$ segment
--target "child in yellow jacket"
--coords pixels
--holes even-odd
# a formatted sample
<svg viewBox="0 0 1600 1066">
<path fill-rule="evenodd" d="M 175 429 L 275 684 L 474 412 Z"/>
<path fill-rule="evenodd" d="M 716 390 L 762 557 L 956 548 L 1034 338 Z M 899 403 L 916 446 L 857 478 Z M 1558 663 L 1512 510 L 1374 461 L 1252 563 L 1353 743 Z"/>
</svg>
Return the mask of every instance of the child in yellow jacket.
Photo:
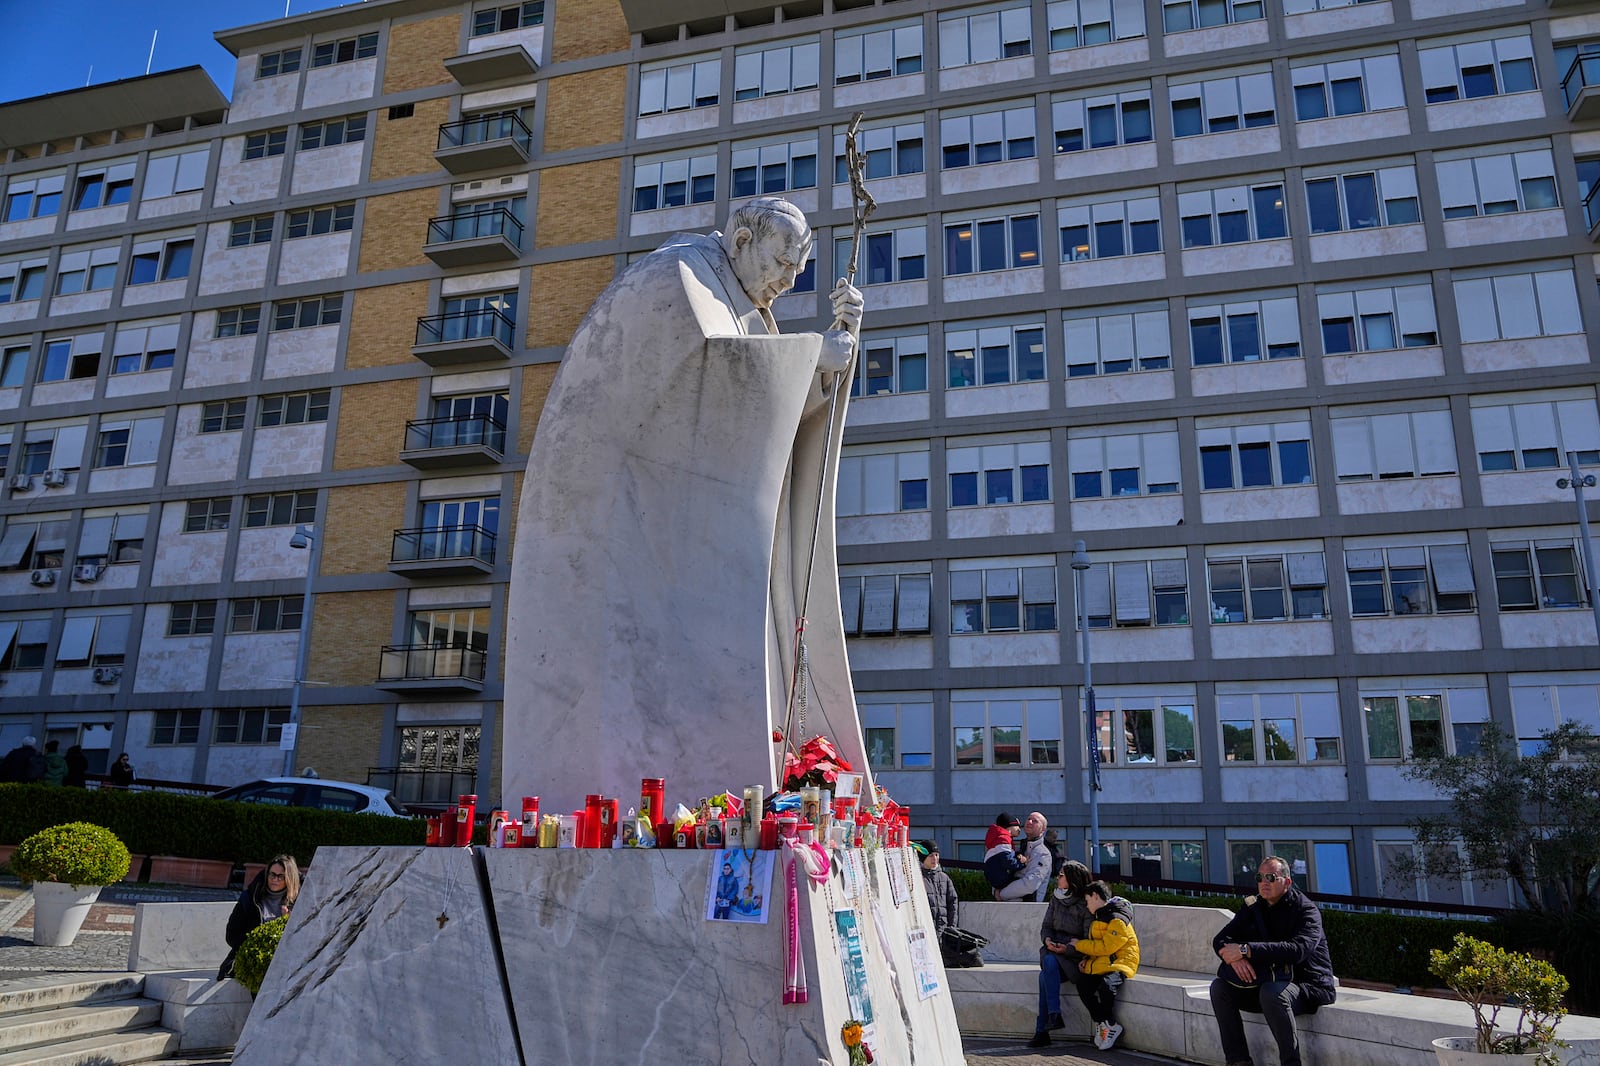
<svg viewBox="0 0 1600 1066">
<path fill-rule="evenodd" d="M 1132 924 L 1132 905 L 1125 899 L 1114 895 L 1105 881 L 1094 881 L 1085 890 L 1085 900 L 1092 917 L 1088 937 L 1072 940 L 1070 945 L 1085 957 L 1078 967 L 1085 976 L 1077 983 L 1080 997 L 1095 1024 L 1094 1044 L 1098 1049 L 1109 1049 L 1114 1046 L 1124 1029 L 1115 1019 L 1115 999 L 1124 981 L 1136 974 L 1140 955 L 1137 937 Z"/>
</svg>

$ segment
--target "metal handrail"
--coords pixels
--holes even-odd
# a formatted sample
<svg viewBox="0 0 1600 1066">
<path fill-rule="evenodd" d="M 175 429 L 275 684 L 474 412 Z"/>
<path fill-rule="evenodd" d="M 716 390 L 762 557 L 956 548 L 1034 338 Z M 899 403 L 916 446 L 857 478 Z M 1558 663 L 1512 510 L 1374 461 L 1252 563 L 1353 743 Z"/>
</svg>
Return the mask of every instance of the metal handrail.
<svg viewBox="0 0 1600 1066">
<path fill-rule="evenodd" d="M 438 150 L 444 150 L 508 139 L 512 140 L 526 152 L 531 152 L 531 132 L 516 112 L 509 111 L 488 114 L 439 125 Z"/>
<path fill-rule="evenodd" d="M 430 219 L 427 228 L 426 245 L 443 244 L 486 237 L 503 236 L 514 246 L 520 249 L 524 230 L 523 223 L 506 207 L 476 209 Z"/>
<path fill-rule="evenodd" d="M 416 345 L 426 345 L 492 337 L 508 348 L 513 347 L 514 321 L 502 311 L 494 308 L 482 308 L 419 318 L 416 333 Z"/>
<path fill-rule="evenodd" d="M 1574 59 L 1562 79 L 1563 103 L 1570 109 L 1578 94 L 1584 88 L 1600 84 L 1600 54 L 1579 54 Z M 1575 74 L 1579 79 L 1575 87 L 1571 83 Z M 1591 63 L 1594 74 L 1590 76 Z"/>
<path fill-rule="evenodd" d="M 381 646 L 379 679 L 385 681 L 412 680 L 445 680 L 459 678 L 482 682 L 485 673 L 486 653 L 472 648 L 450 646 L 445 644 L 407 644 Z"/>
<path fill-rule="evenodd" d="M 495 533 L 476 525 L 455 525 L 396 530 L 393 535 L 391 562 L 418 562 L 476 558 L 490 564 L 494 562 L 497 538 Z"/>
<path fill-rule="evenodd" d="M 448 417 L 407 421 L 403 450 L 412 451 L 470 446 L 483 446 L 500 454 L 504 453 L 506 426 L 501 422 L 484 414 L 462 417 Z"/>
</svg>

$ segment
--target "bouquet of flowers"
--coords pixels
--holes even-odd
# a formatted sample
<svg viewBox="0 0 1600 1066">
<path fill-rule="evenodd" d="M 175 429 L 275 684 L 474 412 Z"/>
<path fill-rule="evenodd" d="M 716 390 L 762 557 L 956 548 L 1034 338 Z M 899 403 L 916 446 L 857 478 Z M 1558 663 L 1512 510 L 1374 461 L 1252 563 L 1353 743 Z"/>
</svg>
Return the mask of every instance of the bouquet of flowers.
<svg viewBox="0 0 1600 1066">
<path fill-rule="evenodd" d="M 853 772 L 853 766 L 841 757 L 828 738 L 820 734 L 807 741 L 801 746 L 798 756 L 793 752 L 785 753 L 784 776 L 784 790 L 796 791 L 803 787 L 832 788 L 840 772 Z"/>
<path fill-rule="evenodd" d="M 861 1022 L 851 1018 L 841 1027 L 841 1038 L 848 1051 L 850 1066 L 864 1066 L 873 1062 L 872 1054 L 864 1041 L 864 1028 Z"/>
</svg>

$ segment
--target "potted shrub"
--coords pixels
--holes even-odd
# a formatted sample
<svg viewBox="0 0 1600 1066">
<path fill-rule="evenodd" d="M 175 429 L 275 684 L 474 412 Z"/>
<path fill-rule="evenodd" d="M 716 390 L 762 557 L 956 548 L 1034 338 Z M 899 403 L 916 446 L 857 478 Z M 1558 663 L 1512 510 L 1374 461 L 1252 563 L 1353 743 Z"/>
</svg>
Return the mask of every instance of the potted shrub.
<svg viewBox="0 0 1600 1066">
<path fill-rule="evenodd" d="M 261 924 L 247 934 L 234 959 L 233 977 L 246 987 L 253 997 L 258 993 L 288 921 L 288 914 Z"/>
<path fill-rule="evenodd" d="M 1450 951 L 1432 950 L 1429 970 L 1472 1008 L 1474 1019 L 1475 1036 L 1438 1038 L 1432 1041 L 1441 1066 L 1457 1066 L 1522 1061 L 1545 1066 L 1558 1066 L 1560 1041 L 1555 1036 L 1555 1027 L 1567 1011 L 1562 1002 L 1570 984 L 1550 963 L 1458 933 Z M 1515 1027 L 1508 1031 L 1500 1026 L 1501 1013 L 1517 1011 Z"/>
<path fill-rule="evenodd" d="M 64 946 L 72 944 L 102 886 L 118 882 L 129 872 L 130 853 L 117 836 L 105 828 L 84 822 L 73 822 L 46 828 L 23 840 L 10 860 L 13 873 L 34 885 L 34 944 L 47 946 Z"/>
</svg>

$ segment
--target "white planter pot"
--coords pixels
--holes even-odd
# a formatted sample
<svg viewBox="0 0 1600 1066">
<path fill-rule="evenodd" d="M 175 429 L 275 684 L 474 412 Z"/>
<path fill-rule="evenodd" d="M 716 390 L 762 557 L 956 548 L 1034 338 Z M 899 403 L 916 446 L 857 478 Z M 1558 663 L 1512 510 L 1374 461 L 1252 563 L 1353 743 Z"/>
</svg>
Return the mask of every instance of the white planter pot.
<svg viewBox="0 0 1600 1066">
<path fill-rule="evenodd" d="M 101 886 L 77 886 L 53 882 L 37 881 L 33 883 L 34 906 L 34 922 L 33 943 L 42 946 L 68 946 L 73 942 L 101 890 Z"/>
<path fill-rule="evenodd" d="M 1476 1050 L 1476 1040 L 1472 1037 L 1445 1037 L 1433 1039 L 1432 1043 L 1440 1066 L 1512 1066 L 1519 1063 L 1534 1063 L 1538 1058 L 1537 1054 L 1495 1054 L 1481 1053 Z"/>
</svg>

